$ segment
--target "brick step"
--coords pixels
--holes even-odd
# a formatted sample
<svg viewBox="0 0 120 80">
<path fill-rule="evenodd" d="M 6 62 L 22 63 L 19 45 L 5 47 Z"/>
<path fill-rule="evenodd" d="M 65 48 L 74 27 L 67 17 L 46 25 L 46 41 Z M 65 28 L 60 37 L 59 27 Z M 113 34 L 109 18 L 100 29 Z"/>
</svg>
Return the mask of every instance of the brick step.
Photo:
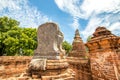
<svg viewBox="0 0 120 80">
<path fill-rule="evenodd" d="M 54 79 L 54 80 L 70 80 L 70 78 L 74 78 L 70 76 L 68 73 L 65 73 L 60 75 L 56 75 L 56 76 L 42 76 L 42 79 L 44 80 L 44 79 L 47 80 L 48 79 L 48 80 L 52 78 L 52 79 Z M 72 79 L 71 80 L 72 80 Z"/>
<path fill-rule="evenodd" d="M 59 75 L 60 77 L 65 78 L 70 76 L 70 74 L 66 73 Z"/>
<path fill-rule="evenodd" d="M 54 79 L 55 80 L 75 80 L 74 77 L 66 77 L 66 78 Z"/>
</svg>

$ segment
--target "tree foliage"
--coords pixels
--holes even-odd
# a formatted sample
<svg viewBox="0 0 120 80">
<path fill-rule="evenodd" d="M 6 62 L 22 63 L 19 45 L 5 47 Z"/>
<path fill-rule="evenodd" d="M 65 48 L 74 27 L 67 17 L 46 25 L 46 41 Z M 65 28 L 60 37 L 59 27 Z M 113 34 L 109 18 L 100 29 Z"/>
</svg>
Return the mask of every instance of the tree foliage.
<svg viewBox="0 0 120 80">
<path fill-rule="evenodd" d="M 19 22 L 13 19 L 9 18 L 5 16 L 4 17 L 0 17 L 0 31 L 5 32 L 9 31 L 9 30 L 13 29 L 17 26 L 19 26 Z"/>
<path fill-rule="evenodd" d="M 19 27 L 19 22 L 13 19 L 6 17 L 0 17 L 0 52 L 1 50 L 0 55 L 11 55 L 9 56 L 18 55 L 32 55 L 35 48 L 36 48 L 37 43 L 36 36 L 37 38 L 36 34 L 36 32 L 37 34 L 36 29 L 32 28 L 23 28 Z"/>
<path fill-rule="evenodd" d="M 72 48 L 72 45 L 66 41 L 65 40 L 62 44 L 63 49 L 65 49 L 67 55 L 71 50 Z"/>
</svg>

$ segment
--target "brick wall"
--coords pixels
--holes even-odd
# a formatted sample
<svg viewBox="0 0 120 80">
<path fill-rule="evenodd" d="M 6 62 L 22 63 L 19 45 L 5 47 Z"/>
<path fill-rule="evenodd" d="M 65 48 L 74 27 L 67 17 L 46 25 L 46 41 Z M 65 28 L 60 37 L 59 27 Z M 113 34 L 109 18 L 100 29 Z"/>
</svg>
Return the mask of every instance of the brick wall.
<svg viewBox="0 0 120 80">
<path fill-rule="evenodd" d="M 13 76 L 11 77 L 15 76 L 14 77 L 18 76 L 22 73 L 25 72 L 27 67 L 29 63 L 32 58 L 31 56 L 1 56 L 0 59 L 0 78 L 7 78 Z"/>
<path fill-rule="evenodd" d="M 90 69 L 90 65 L 88 59 L 83 59 L 72 57 L 67 57 L 68 63 L 69 63 L 69 67 L 74 71 L 75 71 L 75 80 L 92 80 L 91 72 Z"/>
</svg>

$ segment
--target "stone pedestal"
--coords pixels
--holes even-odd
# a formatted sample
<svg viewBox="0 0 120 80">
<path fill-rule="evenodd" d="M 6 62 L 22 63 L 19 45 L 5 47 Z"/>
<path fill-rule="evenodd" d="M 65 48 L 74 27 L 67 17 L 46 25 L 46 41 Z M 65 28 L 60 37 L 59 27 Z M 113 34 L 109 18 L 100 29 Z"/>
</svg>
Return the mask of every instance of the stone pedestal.
<svg viewBox="0 0 120 80">
<path fill-rule="evenodd" d="M 66 59 L 62 59 L 60 60 L 47 60 L 46 63 L 46 70 L 36 70 L 28 68 L 27 70 L 27 74 L 29 78 L 30 79 L 34 79 L 49 80 L 60 80 L 58 79 L 65 80 L 75 80 L 75 75 L 73 73 L 75 72 L 73 71 L 69 68 L 67 67 L 69 66 Z M 24 77 L 28 78 L 25 76 L 20 78 L 26 78 Z"/>
</svg>

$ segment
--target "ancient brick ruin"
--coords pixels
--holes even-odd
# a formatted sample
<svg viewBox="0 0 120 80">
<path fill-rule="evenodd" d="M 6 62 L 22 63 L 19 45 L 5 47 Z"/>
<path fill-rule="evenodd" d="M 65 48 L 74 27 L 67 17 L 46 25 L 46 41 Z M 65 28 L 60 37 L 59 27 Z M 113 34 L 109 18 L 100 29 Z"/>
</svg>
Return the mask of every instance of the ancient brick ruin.
<svg viewBox="0 0 120 80">
<path fill-rule="evenodd" d="M 6 78 L 13 77 L 18 77 L 24 72 L 25 72 L 27 68 L 29 63 L 30 63 L 30 61 L 32 58 L 32 56 L 1 56 L 0 59 L 0 80 L 1 80 L 5 79 L 6 80 L 6 79 Z M 11 79 L 7 79 L 7 80 L 15 80 L 13 79 L 9 78 Z"/>
<path fill-rule="evenodd" d="M 85 46 L 80 36 L 78 28 L 75 32 L 75 36 L 72 44 L 72 50 L 69 54 L 70 57 L 74 57 L 85 58 L 86 53 Z"/>
<path fill-rule="evenodd" d="M 118 63 L 119 61 L 117 52 L 119 48 L 119 43 L 120 37 L 118 37 L 113 34 L 108 30 L 104 27 L 98 27 L 93 34 L 93 36 L 90 41 L 86 43 L 86 45 L 89 49 L 90 61 L 91 69 L 93 80 L 119 80 L 120 76 L 119 78 L 119 63 Z"/>
<path fill-rule="evenodd" d="M 98 27 L 93 34 L 93 35 L 90 41 L 88 41 L 84 46 L 84 44 L 81 38 L 78 30 L 75 31 L 75 36 L 73 42 L 73 46 L 72 50 L 67 58 L 64 57 L 64 50 L 61 49 L 61 43 L 63 39 L 63 35 L 62 34 L 59 30 L 60 29 L 56 28 L 58 30 L 57 34 L 59 35 L 59 39 L 54 38 L 54 39 L 56 43 L 49 37 L 53 42 L 50 44 L 47 49 L 49 49 L 49 47 L 52 47 L 46 54 L 42 53 L 43 51 L 44 53 L 44 47 L 43 50 L 41 53 L 39 50 L 39 48 L 43 46 L 39 45 L 38 48 L 37 50 L 36 48 L 35 54 L 33 58 L 31 57 L 22 56 L 16 57 L 17 56 L 12 57 L 8 56 L 4 56 L 0 57 L 0 80 L 28 80 L 32 79 L 32 80 L 36 79 L 41 80 L 120 80 L 120 37 L 117 36 L 113 34 L 107 29 L 104 27 Z M 86 57 L 86 51 L 85 46 L 88 47 L 89 56 Z M 46 55 L 51 51 L 55 53 L 52 53 L 53 57 L 49 54 L 49 56 Z M 51 26 L 52 27 L 53 27 L 57 24 L 52 23 Z M 39 36 L 38 34 L 38 38 L 39 37 L 47 38 L 43 36 L 45 35 Z M 49 26 L 49 23 L 47 23 L 47 26 Z M 43 64 L 42 66 L 37 64 Z M 8 78 L 10 77 L 15 77 L 13 78 Z M 42 54 L 42 58 L 40 55 Z M 39 41 L 41 42 L 40 38 Z M 43 44 L 42 44 L 42 45 L 46 46 Z M 59 55 L 63 54 L 62 55 L 62 56 Z M 53 46 L 52 43 L 54 44 Z M 28 65 L 29 63 L 29 67 Z"/>
</svg>

